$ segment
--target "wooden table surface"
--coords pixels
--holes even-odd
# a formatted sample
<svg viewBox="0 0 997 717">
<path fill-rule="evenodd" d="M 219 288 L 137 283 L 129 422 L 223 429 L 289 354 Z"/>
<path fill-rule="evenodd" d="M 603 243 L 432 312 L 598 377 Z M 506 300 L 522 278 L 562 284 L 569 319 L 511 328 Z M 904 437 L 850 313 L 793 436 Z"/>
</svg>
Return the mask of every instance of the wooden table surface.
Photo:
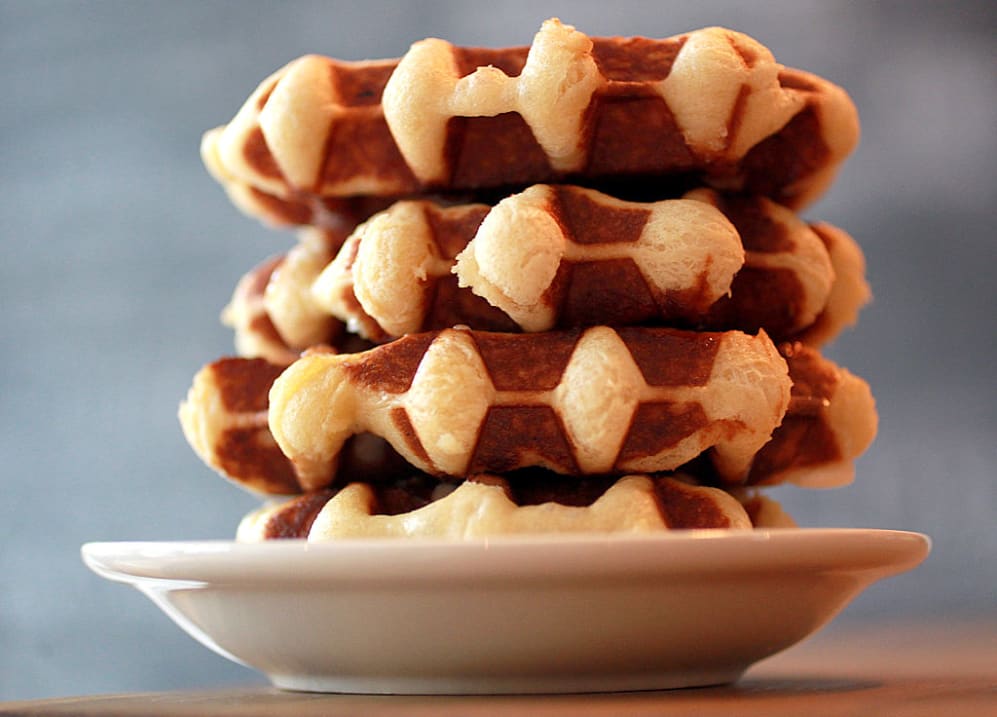
<svg viewBox="0 0 997 717">
<path fill-rule="evenodd" d="M 802 644 L 757 665 L 736 685 L 714 688 L 611 694 L 535 696 L 472 696 L 468 697 L 333 695 L 285 692 L 265 687 L 111 695 L 0 703 L 0 715 L 104 717 L 257 717 L 365 715 L 381 716 L 514 715 L 546 716 L 693 715 L 700 717 L 746 715 L 823 717 L 881 715 L 900 717 L 997 716 L 997 616 L 984 619 L 830 627 Z"/>
</svg>

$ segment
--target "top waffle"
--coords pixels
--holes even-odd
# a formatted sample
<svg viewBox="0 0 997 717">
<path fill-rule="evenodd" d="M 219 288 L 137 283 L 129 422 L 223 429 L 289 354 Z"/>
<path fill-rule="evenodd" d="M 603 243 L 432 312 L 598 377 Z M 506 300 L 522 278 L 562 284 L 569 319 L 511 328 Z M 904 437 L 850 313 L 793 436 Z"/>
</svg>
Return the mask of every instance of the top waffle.
<svg viewBox="0 0 997 717">
<path fill-rule="evenodd" d="M 770 196 L 795 209 L 813 200 L 829 185 L 837 168 L 858 141 L 856 110 L 844 91 L 821 78 L 777 64 L 768 49 L 742 33 L 711 27 L 662 40 L 638 38 L 592 38 L 554 19 L 544 23 L 532 46 L 494 50 L 456 47 L 437 38 L 415 43 L 401 60 L 344 62 L 316 56 L 300 57 L 263 82 L 228 125 L 206 133 L 201 150 L 208 168 L 243 209 L 277 223 L 322 223 L 340 213 L 363 215 L 360 204 L 371 199 L 436 192 L 466 193 L 541 182 L 608 183 L 624 191 L 638 179 L 641 192 L 663 193 L 667 185 L 692 181 Z"/>
</svg>

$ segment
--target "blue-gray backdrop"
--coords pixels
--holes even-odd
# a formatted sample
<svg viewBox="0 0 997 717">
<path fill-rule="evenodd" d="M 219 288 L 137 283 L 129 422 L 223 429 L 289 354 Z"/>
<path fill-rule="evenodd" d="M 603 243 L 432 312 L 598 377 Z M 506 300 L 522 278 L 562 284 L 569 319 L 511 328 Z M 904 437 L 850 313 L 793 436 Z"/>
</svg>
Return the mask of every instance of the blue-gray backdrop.
<svg viewBox="0 0 997 717">
<path fill-rule="evenodd" d="M 176 407 L 199 365 L 231 351 L 231 335 L 216 320 L 238 277 L 258 260 L 291 245 L 290 235 L 262 228 L 236 211 L 201 167 L 197 151 L 201 131 L 227 121 L 263 76 L 302 53 L 316 52 L 348 59 L 399 56 L 413 40 L 434 34 L 467 45 L 526 44 L 545 17 L 558 15 L 590 34 L 665 36 L 716 23 L 743 30 L 772 48 L 781 62 L 821 73 L 850 90 L 863 118 L 864 141 L 831 192 L 806 215 L 840 224 L 865 246 L 875 298 L 858 326 L 835 343 L 830 355 L 870 381 L 879 400 L 882 428 L 852 487 L 821 493 L 786 488 L 778 493 L 803 525 L 902 528 L 931 533 L 936 552 L 920 570 L 876 586 L 845 612 L 840 621 L 995 611 L 995 472 L 997 461 L 994 205 L 997 84 L 993 2 L 627 2 L 383 2 L 0 2 L 0 7 L 0 298 L 0 699 L 230 684 L 260 679 L 195 644 L 138 593 L 95 577 L 78 560 L 79 544 L 92 540 L 227 538 L 254 500 L 206 469 L 185 445 L 175 418 Z"/>
</svg>

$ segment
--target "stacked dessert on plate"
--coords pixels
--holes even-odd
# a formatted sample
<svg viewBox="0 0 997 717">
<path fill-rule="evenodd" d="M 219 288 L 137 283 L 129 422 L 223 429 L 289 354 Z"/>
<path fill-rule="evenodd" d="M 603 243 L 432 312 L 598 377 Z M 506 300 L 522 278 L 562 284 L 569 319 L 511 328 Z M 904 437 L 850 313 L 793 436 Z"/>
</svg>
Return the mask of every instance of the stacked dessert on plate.
<svg viewBox="0 0 997 717">
<path fill-rule="evenodd" d="M 594 38 L 549 19 L 526 48 L 465 49 L 434 38 L 417 43 L 399 60 L 344 62 L 311 55 L 294 61 L 264 81 L 228 124 L 204 135 L 204 162 L 240 209 L 273 225 L 298 228 L 298 243 L 241 279 L 222 317 L 235 330 L 238 355 L 210 363 L 197 374 L 179 415 L 188 442 L 209 466 L 268 501 L 239 525 L 238 539 L 424 536 L 459 538 L 515 533 L 651 531 L 793 525 L 763 487 L 786 482 L 813 487 L 844 486 L 876 430 L 876 410 L 867 383 L 822 356 L 819 349 L 855 320 L 868 295 L 861 250 L 842 229 L 805 221 L 797 213 L 825 191 L 859 137 L 855 108 L 843 90 L 817 76 L 778 65 L 769 50 L 741 33 L 713 27 L 666 39 Z"/>
</svg>

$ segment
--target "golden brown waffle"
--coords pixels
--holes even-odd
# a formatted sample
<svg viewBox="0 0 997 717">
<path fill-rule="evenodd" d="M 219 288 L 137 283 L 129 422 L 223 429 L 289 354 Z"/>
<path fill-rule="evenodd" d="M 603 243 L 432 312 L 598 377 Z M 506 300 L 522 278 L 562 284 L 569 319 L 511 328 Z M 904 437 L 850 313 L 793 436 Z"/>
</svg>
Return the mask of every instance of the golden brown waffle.
<svg viewBox="0 0 997 717">
<path fill-rule="evenodd" d="M 779 345 L 779 351 L 786 359 L 793 383 L 789 410 L 770 441 L 754 457 L 747 482 L 756 485 L 783 483 L 787 482 L 813 488 L 837 487 L 851 483 L 854 477 L 854 462 L 871 444 L 877 432 L 878 418 L 874 399 L 867 382 L 822 356 L 816 349 L 797 343 Z"/>
<path fill-rule="evenodd" d="M 205 463 L 251 490 L 269 494 L 291 494 L 300 492 L 298 475 L 274 441 L 267 424 L 268 392 L 273 382 L 286 367 L 258 359 L 234 358 L 216 361 L 199 371 L 179 412 L 180 423 L 188 443 Z"/>
<path fill-rule="evenodd" d="M 316 56 L 300 57 L 264 81 L 229 124 L 206 134 L 201 153 L 207 166 L 241 208 L 278 223 L 322 223 L 332 211 L 356 212 L 350 197 L 398 197 L 434 191 L 464 191 L 547 182 L 599 183 L 669 178 L 764 194 L 796 209 L 820 196 L 858 140 L 858 122 L 854 106 L 842 89 L 814 75 L 780 66 L 765 47 L 741 33 L 713 27 L 662 40 L 638 38 L 591 38 L 555 20 L 545 22 L 530 47 L 493 50 L 456 47 L 434 38 L 416 43 L 401 60 L 344 62 Z"/>
<path fill-rule="evenodd" d="M 851 483 L 855 476 L 855 459 L 862 455 L 875 438 L 879 419 L 874 398 L 865 381 L 821 355 L 817 349 L 796 342 L 779 344 L 779 353 L 785 357 L 793 384 L 789 406 L 781 423 L 772 434 L 772 438 L 754 457 L 744 484 L 758 486 L 792 483 L 809 488 L 836 488 Z M 707 461 L 697 460 L 681 469 L 703 484 L 727 485 L 728 481 Z"/>
<path fill-rule="evenodd" d="M 213 469 L 250 491 L 263 494 L 290 495 L 302 493 L 302 485 L 294 466 L 283 454 L 274 441 L 268 425 L 268 393 L 274 381 L 286 367 L 260 359 L 226 358 L 207 365 L 198 372 L 186 399 L 181 405 L 179 415 L 185 437 L 200 458 Z M 390 480 L 413 474 L 413 469 L 383 440 L 371 435 L 360 435 L 349 440 L 343 450 L 338 472 L 343 480 L 375 477 L 379 480 Z"/>
<path fill-rule="evenodd" d="M 854 479 L 855 461 L 870 445 L 877 433 L 878 415 L 874 399 L 867 382 L 822 356 L 817 349 L 794 342 L 779 344 L 779 352 L 785 357 L 792 382 L 791 399 L 784 418 L 770 440 L 754 457 L 744 484 L 760 486 L 789 483 L 811 488 L 832 488 L 849 484 Z M 698 460 L 682 469 L 704 484 L 728 485 L 728 481 L 707 461 Z"/>
<path fill-rule="evenodd" d="M 692 200 L 672 200 L 653 203 L 624 202 L 591 190 L 568 186 L 536 185 L 493 206 L 470 205 L 442 208 L 428 201 L 403 201 L 365 222 L 348 239 L 341 252 L 312 285 L 311 298 L 360 334 L 377 341 L 410 333 L 464 324 L 476 329 L 500 331 L 541 331 L 559 327 L 697 321 L 729 289 L 733 275 L 742 266 L 744 254 L 735 228 L 718 210 Z"/>
<path fill-rule="evenodd" d="M 285 256 L 274 256 L 260 263 L 242 277 L 237 284 L 230 300 L 222 312 L 221 321 L 234 330 L 236 351 L 239 356 L 250 358 L 263 358 L 273 363 L 289 364 L 301 354 L 289 346 L 277 330 L 267 310 L 263 300 L 266 288 L 276 268 L 285 260 Z"/>
<path fill-rule="evenodd" d="M 536 185 L 495 205 L 484 219 L 474 237 L 457 256 L 453 270 L 461 283 L 499 308 L 527 332 L 543 331 L 562 326 L 627 325 L 695 320 L 729 290 L 732 278 L 745 261 L 738 233 L 722 213 L 687 199 L 644 203 L 624 202 L 593 190 L 567 186 Z"/>
<path fill-rule="evenodd" d="M 234 329 L 236 351 L 240 356 L 264 358 L 271 362 L 288 364 L 297 358 L 304 349 L 318 345 L 332 345 L 342 338 L 345 328 L 343 323 L 317 307 L 308 295 L 308 288 L 318 275 L 333 258 L 345 239 L 345 234 L 328 230 L 307 229 L 300 231 L 298 244 L 285 255 L 266 260 L 242 277 L 222 315 L 222 322 Z"/>
<path fill-rule="evenodd" d="M 689 193 L 686 199 L 649 203 L 622 202 L 594 191 L 568 186 L 538 185 L 491 208 L 481 205 L 442 207 L 430 201 L 402 201 L 357 228 L 337 256 L 312 282 L 284 292 L 308 305 L 300 308 L 288 304 L 282 325 L 314 318 L 298 332 L 322 334 L 328 322 L 325 311 L 345 322 L 353 332 L 381 343 L 399 335 L 463 325 L 479 330 L 514 331 L 604 324 L 614 326 L 643 323 L 715 330 L 765 331 L 776 340 L 793 339 L 824 343 L 854 319 L 868 295 L 861 252 L 849 235 L 827 224 L 808 226 L 789 210 L 766 199 L 729 196 L 701 189 Z M 489 302 L 458 285 L 459 279 L 474 284 Z M 261 329 L 253 345 L 268 341 L 272 333 Z M 284 281 L 311 276 L 299 272 L 284 275 Z M 279 360 L 279 351 L 269 354 L 239 352 Z M 747 259 L 731 279 L 743 253 Z M 481 247 L 481 262 L 474 258 L 475 247 Z"/>
<path fill-rule="evenodd" d="M 779 502 L 757 491 L 752 491 L 741 494 L 735 491 L 734 496 L 740 501 L 750 520 L 753 527 L 762 529 L 781 528 L 797 528 L 798 524 Z"/>
<path fill-rule="evenodd" d="M 313 492 L 287 502 L 266 506 L 247 515 L 238 528 L 237 539 L 243 543 L 285 538 L 304 538 L 312 542 L 365 537 L 430 537 L 458 539 L 514 534 L 570 533 L 645 533 L 676 529 L 750 529 L 753 524 L 739 501 L 720 489 L 692 485 L 667 476 L 630 475 L 603 482 L 598 495 L 579 497 L 576 480 L 561 486 L 539 502 L 517 490 L 505 479 L 491 475 L 479 475 L 455 485 L 422 480 L 388 485 L 353 483 L 338 489 Z"/>
<path fill-rule="evenodd" d="M 827 249 L 819 234 L 789 209 L 762 197 L 746 197 L 719 193 L 712 190 L 698 189 L 686 195 L 717 207 L 737 227 L 745 252 L 745 263 L 735 276 L 728 295 L 720 298 L 698 324 L 698 328 L 718 330 L 737 329 L 753 333 L 762 328 L 777 341 L 795 337 L 810 326 L 827 307 L 832 287 L 838 280 Z M 844 274 L 842 279 L 846 284 L 849 279 Z"/>
<path fill-rule="evenodd" d="M 854 475 L 854 461 L 868 447 L 876 433 L 877 415 L 873 398 L 866 382 L 825 358 L 814 349 L 797 344 L 783 344 L 778 347 L 786 360 L 792 385 L 790 401 L 781 423 L 754 457 L 745 483 L 762 485 L 790 482 L 812 487 L 832 487 L 849 483 Z M 268 394 L 275 379 L 286 367 L 249 359 L 222 359 L 206 366 L 198 374 L 179 414 L 186 437 L 200 457 L 211 467 L 246 488 L 259 493 L 296 494 L 308 489 L 309 480 L 303 478 L 274 442 L 268 423 Z M 339 482 L 358 476 L 368 481 L 382 481 L 419 473 L 382 439 L 366 434 L 348 440 L 341 452 L 337 474 Z M 710 461 L 697 460 L 680 468 L 706 483 L 727 483 Z"/>
<path fill-rule="evenodd" d="M 430 201 L 402 201 L 360 225 L 348 239 L 334 261 L 327 266 L 310 287 L 310 299 L 317 306 L 344 321 L 350 330 L 375 342 L 382 343 L 400 335 L 464 324 L 487 330 L 516 331 L 518 327 L 509 317 L 469 291 L 459 289 L 457 277 L 450 273 L 455 254 L 464 247 L 488 212 L 487 205 L 474 204 L 443 208 Z"/>
<path fill-rule="evenodd" d="M 866 279 L 865 257 L 860 247 L 851 236 L 839 228 L 826 223 L 817 223 L 811 227 L 824 243 L 828 251 L 835 277 L 826 305 L 817 318 L 794 338 L 808 345 L 821 346 L 830 342 L 846 328 L 856 323 L 860 311 L 873 297 Z"/>
<path fill-rule="evenodd" d="M 334 480 L 339 453 L 346 438 L 368 431 L 387 440 L 410 464 L 430 474 L 462 477 L 481 472 L 504 472 L 533 465 L 572 475 L 673 470 L 712 447 L 711 458 L 719 474 L 732 481 L 742 477 L 785 413 L 791 389 L 785 362 L 765 334 L 683 332 L 667 329 L 594 327 L 585 331 L 503 334 L 454 329 L 408 336 L 358 355 L 309 354 L 295 362 L 275 381 L 270 393 L 269 423 L 274 438 L 292 462 L 306 491 L 324 487 Z"/>
</svg>

